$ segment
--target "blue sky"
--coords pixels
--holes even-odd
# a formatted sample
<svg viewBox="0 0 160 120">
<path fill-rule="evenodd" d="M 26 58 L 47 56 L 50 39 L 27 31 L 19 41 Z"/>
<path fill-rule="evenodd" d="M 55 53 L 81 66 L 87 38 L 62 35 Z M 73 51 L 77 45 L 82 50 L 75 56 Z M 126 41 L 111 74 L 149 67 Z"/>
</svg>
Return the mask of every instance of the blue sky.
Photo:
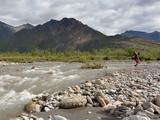
<svg viewBox="0 0 160 120">
<path fill-rule="evenodd" d="M 143 31 L 147 32 L 160 31 L 160 10 L 159 8 L 160 4 L 160 0 L 0 0 L 0 21 L 4 22 L 11 25 L 16 26 L 23 24 L 28 23 L 35 25 L 42 24 L 50 20 L 51 19 L 60 20 L 65 17 L 74 18 L 91 27 L 107 35 L 114 35 L 123 32 L 127 30 L 136 30 Z"/>
</svg>

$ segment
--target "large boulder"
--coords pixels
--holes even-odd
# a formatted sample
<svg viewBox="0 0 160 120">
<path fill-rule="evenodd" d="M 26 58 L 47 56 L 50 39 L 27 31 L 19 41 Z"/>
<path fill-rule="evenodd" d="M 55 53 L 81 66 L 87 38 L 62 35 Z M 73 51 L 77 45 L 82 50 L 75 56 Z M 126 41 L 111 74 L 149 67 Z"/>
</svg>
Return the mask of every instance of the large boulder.
<svg viewBox="0 0 160 120">
<path fill-rule="evenodd" d="M 61 101 L 59 107 L 62 108 L 68 109 L 73 108 L 81 107 L 86 105 L 87 101 L 85 96 L 70 96 L 72 97 L 65 98 Z"/>
<path fill-rule="evenodd" d="M 26 106 L 25 104 L 24 111 L 29 113 L 33 111 L 35 109 L 36 103 L 37 102 L 32 102 L 28 103 Z"/>
</svg>

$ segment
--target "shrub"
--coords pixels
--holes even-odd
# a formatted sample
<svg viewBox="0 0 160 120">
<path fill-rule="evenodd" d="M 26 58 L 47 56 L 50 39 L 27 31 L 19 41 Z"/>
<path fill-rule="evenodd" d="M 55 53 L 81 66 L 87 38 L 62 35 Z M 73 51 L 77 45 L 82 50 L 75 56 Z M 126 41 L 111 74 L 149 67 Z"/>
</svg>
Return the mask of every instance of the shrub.
<svg viewBox="0 0 160 120">
<path fill-rule="evenodd" d="M 101 63 L 87 63 L 83 65 L 80 67 L 83 69 L 99 69 L 103 68 L 103 67 Z"/>
</svg>

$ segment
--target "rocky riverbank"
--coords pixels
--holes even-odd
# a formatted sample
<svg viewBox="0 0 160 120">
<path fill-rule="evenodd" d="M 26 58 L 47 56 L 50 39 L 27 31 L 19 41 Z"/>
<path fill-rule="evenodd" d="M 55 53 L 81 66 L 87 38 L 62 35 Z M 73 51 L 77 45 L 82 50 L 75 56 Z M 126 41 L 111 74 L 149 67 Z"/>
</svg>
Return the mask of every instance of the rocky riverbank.
<svg viewBox="0 0 160 120">
<path fill-rule="evenodd" d="M 9 62 L 1 61 L 0 62 L 0 66 L 4 66 L 15 65 L 20 65 L 20 63 Z"/>
<path fill-rule="evenodd" d="M 74 120 L 74 114 L 71 116 L 64 115 L 60 116 L 56 115 L 50 111 L 58 110 L 62 109 L 63 110 L 69 109 L 69 111 L 74 110 L 78 108 L 84 107 L 81 109 L 90 108 L 90 110 L 94 110 L 92 108 L 96 108 L 101 111 L 104 115 L 125 120 L 142 120 L 158 119 L 160 116 L 160 67 L 153 66 L 155 67 L 146 67 L 140 68 L 136 67 L 135 69 L 127 70 L 123 70 L 116 72 L 112 74 L 108 74 L 98 79 L 91 81 L 87 81 L 83 84 L 70 87 L 66 90 L 57 92 L 52 94 L 45 93 L 41 96 L 39 96 L 32 98 L 32 102 L 25 106 L 25 111 L 30 114 L 23 114 L 19 117 L 16 118 L 16 120 L 26 120 L 30 119 L 37 120 L 65 120 L 67 119 Z M 93 114 L 94 113 L 88 110 L 87 115 L 92 114 L 95 116 L 95 119 L 103 119 L 102 117 L 96 116 L 98 114 Z M 78 116 L 77 120 L 83 120 L 83 117 Z M 88 118 L 88 120 L 92 120 L 92 118 Z M 103 107 L 100 110 L 99 107 Z M 47 114 L 42 116 L 41 114 Z"/>
</svg>

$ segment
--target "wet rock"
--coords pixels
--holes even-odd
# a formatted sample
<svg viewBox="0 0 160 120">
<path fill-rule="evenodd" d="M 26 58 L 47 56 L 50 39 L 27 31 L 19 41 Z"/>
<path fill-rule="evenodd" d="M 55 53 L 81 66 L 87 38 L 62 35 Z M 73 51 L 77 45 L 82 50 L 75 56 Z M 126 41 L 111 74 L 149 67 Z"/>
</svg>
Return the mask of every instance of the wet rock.
<svg viewBox="0 0 160 120">
<path fill-rule="evenodd" d="M 123 101 L 123 105 L 128 106 L 136 106 L 136 102 L 125 101 L 124 103 Z"/>
<path fill-rule="evenodd" d="M 96 79 L 94 83 L 96 85 L 102 85 L 103 83 L 101 79 Z"/>
<path fill-rule="evenodd" d="M 123 102 L 119 101 L 117 101 L 112 104 L 115 106 L 119 106 L 123 104 Z"/>
<path fill-rule="evenodd" d="M 40 100 L 39 99 L 37 103 L 40 105 L 43 105 L 44 101 Z"/>
<path fill-rule="evenodd" d="M 109 90 L 113 85 L 112 83 L 105 83 L 102 85 L 103 89 L 105 89 Z"/>
<path fill-rule="evenodd" d="M 37 67 L 33 66 L 32 65 L 31 69 L 35 69 Z"/>
<path fill-rule="evenodd" d="M 93 103 L 92 99 L 88 96 L 86 98 L 88 103 L 93 104 Z"/>
<path fill-rule="evenodd" d="M 88 110 L 88 114 L 91 114 L 93 112 L 89 111 Z"/>
<path fill-rule="evenodd" d="M 11 120 L 24 120 L 24 118 L 22 117 L 19 117 L 10 119 Z M 27 119 L 29 120 L 29 118 Z"/>
<path fill-rule="evenodd" d="M 142 106 L 144 110 L 147 110 L 152 107 L 151 106 L 150 102 L 144 102 L 142 105 Z"/>
<path fill-rule="evenodd" d="M 144 112 L 139 111 L 136 115 L 138 115 L 148 117 L 146 113 Z"/>
<path fill-rule="evenodd" d="M 43 101 L 46 101 L 49 94 L 47 93 L 43 93 L 42 98 Z"/>
<path fill-rule="evenodd" d="M 52 103 L 53 107 L 59 107 L 60 102 L 56 100 L 55 99 Z"/>
<path fill-rule="evenodd" d="M 134 110 L 130 108 L 129 107 L 126 113 L 126 116 L 133 115 L 134 115 Z"/>
<path fill-rule="evenodd" d="M 116 108 L 115 107 L 114 114 L 116 116 L 118 116 L 125 115 L 127 111 L 127 108 L 124 106 L 120 106 Z"/>
<path fill-rule="evenodd" d="M 153 108 L 149 108 L 148 111 L 152 113 L 154 113 L 154 109 Z"/>
<path fill-rule="evenodd" d="M 101 106 L 106 105 L 110 103 L 110 100 L 108 96 L 107 96 L 103 93 L 99 91 L 95 93 L 96 98 L 97 96 L 97 101 L 99 99 L 102 103 L 99 104 L 103 105 Z M 103 102 L 104 100 L 105 104 L 103 104 Z"/>
<path fill-rule="evenodd" d="M 74 87 L 78 90 L 82 89 L 77 85 Z"/>
<path fill-rule="evenodd" d="M 154 111 L 155 112 L 159 114 L 160 114 L 160 107 L 155 105 L 152 103 L 150 103 L 152 109 L 153 107 Z"/>
<path fill-rule="evenodd" d="M 160 116 L 159 115 L 155 115 L 155 114 L 147 110 L 143 111 L 147 114 L 147 116 L 151 118 L 152 119 L 157 119 L 158 120 L 158 119 Z"/>
<path fill-rule="evenodd" d="M 32 98 L 33 103 L 34 102 L 37 102 L 39 99 L 39 97 L 34 97 L 36 98 Z"/>
<path fill-rule="evenodd" d="M 85 105 L 88 107 L 93 107 L 93 105 L 88 103 Z"/>
<path fill-rule="evenodd" d="M 96 102 L 94 102 L 93 105 L 93 107 L 100 107 L 100 103 Z"/>
<path fill-rule="evenodd" d="M 139 96 L 139 94 L 135 92 L 131 91 L 131 95 L 134 96 Z"/>
<path fill-rule="evenodd" d="M 155 99 L 155 104 L 160 107 L 160 95 L 157 95 Z"/>
<path fill-rule="evenodd" d="M 90 82 L 87 82 L 85 83 L 85 87 L 92 87 L 92 82 L 88 81 Z"/>
<path fill-rule="evenodd" d="M 52 70 L 51 72 L 47 72 L 47 74 L 53 74 L 54 72 Z"/>
<path fill-rule="evenodd" d="M 87 95 L 85 96 L 89 95 L 90 97 L 91 93 L 92 92 L 86 91 L 85 91 L 81 94 L 83 95 Z"/>
<path fill-rule="evenodd" d="M 68 91 L 71 93 L 72 93 L 76 92 L 70 87 L 68 87 Z"/>
<path fill-rule="evenodd" d="M 52 95 L 48 95 L 46 98 L 47 101 L 49 101 L 53 100 L 53 96 Z"/>
<path fill-rule="evenodd" d="M 41 110 L 41 106 L 38 104 L 37 103 L 33 109 L 33 112 L 40 112 Z"/>
<path fill-rule="evenodd" d="M 36 118 L 35 120 L 45 120 L 43 118 Z M 33 120 L 34 120 L 34 119 Z"/>
<path fill-rule="evenodd" d="M 142 106 L 140 105 L 136 106 L 136 108 L 134 110 L 134 114 L 136 114 L 140 111 L 144 112 L 142 111 L 144 111 Z"/>
<path fill-rule="evenodd" d="M 145 110 L 151 109 L 151 107 L 154 111 L 155 112 L 159 114 L 160 114 L 160 107 L 153 104 L 154 103 L 148 102 L 146 102 L 143 104 L 142 105 Z"/>
<path fill-rule="evenodd" d="M 85 106 L 87 102 L 86 97 L 82 96 L 73 96 L 71 97 L 70 97 L 63 99 L 60 103 L 59 107 L 62 108 L 68 109 L 69 108 L 73 108 Z"/>
<path fill-rule="evenodd" d="M 152 120 L 148 117 L 137 115 L 131 115 L 128 117 L 126 117 L 121 120 Z"/>
<path fill-rule="evenodd" d="M 35 108 L 36 102 L 30 102 L 32 103 L 28 103 L 26 106 L 25 104 L 24 111 L 29 113 L 33 111 Z"/>
<path fill-rule="evenodd" d="M 97 99 L 100 104 L 102 107 L 106 106 L 106 103 L 102 97 L 98 96 Z"/>
<path fill-rule="evenodd" d="M 51 110 L 47 107 L 45 107 L 44 110 L 44 112 L 47 112 Z"/>
<path fill-rule="evenodd" d="M 110 112 L 115 110 L 116 106 L 112 105 L 108 105 L 104 107 L 104 111 L 108 113 L 110 113 Z"/>
</svg>

